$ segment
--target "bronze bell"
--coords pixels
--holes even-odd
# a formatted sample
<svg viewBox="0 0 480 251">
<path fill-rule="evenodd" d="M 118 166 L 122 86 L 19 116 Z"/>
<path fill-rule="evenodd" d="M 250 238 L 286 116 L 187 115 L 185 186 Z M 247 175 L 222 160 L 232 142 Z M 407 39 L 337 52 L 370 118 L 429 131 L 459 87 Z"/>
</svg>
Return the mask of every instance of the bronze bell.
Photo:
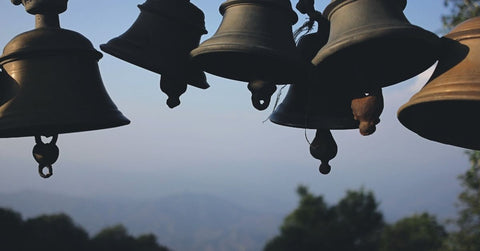
<svg viewBox="0 0 480 251">
<path fill-rule="evenodd" d="M 148 0 L 143 4 L 137 6 L 142 11 L 132 26 L 123 34 L 100 46 L 101 50 L 123 60 L 162 75 L 161 90 L 167 94 L 169 98 L 167 102 L 168 106 L 172 108 L 180 104 L 179 96 L 185 92 L 188 84 L 203 89 L 209 88 L 204 72 L 190 61 L 190 51 L 199 45 L 202 34 L 206 34 L 203 12 L 187 0 Z"/>
<path fill-rule="evenodd" d="M 228 0 L 220 6 L 220 12 L 223 16 L 222 22 L 215 34 L 191 52 L 194 61 L 198 63 L 204 70 L 212 74 L 231 79 L 247 82 L 257 80 L 261 80 L 287 83 L 293 80 L 304 71 L 296 50 L 291 26 L 296 23 L 298 18 L 292 8 L 289 0 Z"/>
<path fill-rule="evenodd" d="M 67 7 L 67 0 L 52 0 L 48 1 L 36 0 L 11 0 L 15 5 L 22 3 L 30 14 L 35 14 L 36 22 L 36 29 L 21 34 L 12 39 L 6 46 L 0 59 L 0 65 L 7 75 L 8 86 L 17 86 L 9 90 L 14 90 L 12 97 L 0 107 L 0 137 L 13 137 L 36 136 L 38 146 L 34 150 L 35 159 L 39 160 L 39 171 L 42 177 L 49 177 L 51 173 L 51 165 L 56 159 L 59 151 L 55 151 L 54 140 L 51 145 L 42 143 L 40 137 L 44 136 L 56 138 L 58 134 L 109 128 L 128 124 L 130 121 L 122 115 L 108 95 L 101 79 L 97 62 L 102 56 L 85 37 L 76 32 L 60 28 L 58 14 L 64 12 Z M 42 173 L 44 168 L 48 168 L 50 172 L 46 174 Z"/>
<path fill-rule="evenodd" d="M 480 123 L 476 115 L 480 108 L 480 17 L 474 17 L 460 24 L 442 38 L 442 52 L 437 66 L 432 76 L 425 86 L 398 110 L 398 119 L 404 126 L 421 136 L 427 139 L 447 144 L 476 150 L 480 150 Z"/>
<path fill-rule="evenodd" d="M 407 0 L 333 0 L 325 9 L 324 14 L 331 21 L 331 27 L 329 41 L 318 53 L 312 61 L 317 67 L 322 78 L 336 79 L 336 88 L 343 89 L 345 86 L 362 90 L 383 87 L 398 83 L 419 74 L 435 63 L 437 57 L 438 37 L 434 34 L 410 23 L 403 13 Z"/>
<path fill-rule="evenodd" d="M 307 84 L 295 84 L 291 85 L 284 100 L 275 111 L 271 114 L 270 119 L 273 123 L 291 127 L 317 129 L 315 138 L 310 145 L 310 151 L 312 156 L 322 162 L 318 170 L 323 174 L 328 174 L 332 167 L 327 163 L 337 155 L 337 145 L 329 129 L 353 129 L 358 128 L 359 122 L 355 120 L 351 108 L 351 103 L 353 95 L 346 92 L 342 92 L 326 90 L 322 84 L 314 82 L 310 79 L 305 79 Z M 298 44 L 298 48 L 305 60 L 310 60 L 326 41 L 325 35 L 320 29 L 317 33 L 309 34 L 302 37 Z"/>
</svg>

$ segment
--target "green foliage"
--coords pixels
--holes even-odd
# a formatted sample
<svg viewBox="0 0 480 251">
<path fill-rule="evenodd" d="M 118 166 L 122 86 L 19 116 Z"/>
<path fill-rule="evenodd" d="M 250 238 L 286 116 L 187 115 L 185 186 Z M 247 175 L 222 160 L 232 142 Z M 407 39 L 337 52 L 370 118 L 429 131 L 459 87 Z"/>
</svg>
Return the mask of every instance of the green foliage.
<svg viewBox="0 0 480 251">
<path fill-rule="evenodd" d="M 444 227 L 438 223 L 435 217 L 426 213 L 415 215 L 399 220 L 394 224 L 385 228 L 382 237 L 380 251 L 402 251 L 406 250 L 411 251 L 437 251 L 441 249 L 446 238 L 447 234 Z"/>
<path fill-rule="evenodd" d="M 468 151 L 467 153 L 470 159 L 471 165 L 470 169 L 464 174 L 459 176 L 463 190 L 458 197 L 458 206 L 459 208 L 458 217 L 455 222 L 459 230 L 452 234 L 452 237 L 449 243 L 450 250 L 461 251 L 476 251 L 480 250 L 480 152 L 476 151 Z"/>
<path fill-rule="evenodd" d="M 126 228 L 121 225 L 105 228 L 90 240 L 87 232 L 80 227 L 75 225 L 71 218 L 65 214 L 45 215 L 23 221 L 21 215 L 11 210 L 0 208 L 0 241 L 2 250 L 29 251 L 33 250 L 40 251 L 100 251 L 168 251 L 168 248 L 158 245 L 155 235 L 150 234 L 142 235 L 136 238 L 128 235 Z"/>
<path fill-rule="evenodd" d="M 300 200 L 299 206 L 289 215 L 285 219 L 283 224 L 280 229 L 280 235 L 274 238 L 267 243 L 264 249 L 266 251 L 297 250 L 307 251 L 312 250 L 328 250 L 349 251 L 364 250 L 372 251 L 379 250 L 377 246 L 384 223 L 382 214 L 377 210 L 378 204 L 371 192 L 365 192 L 363 189 L 359 191 L 348 191 L 346 195 L 337 205 L 329 207 L 325 202 L 322 196 L 315 196 L 309 192 L 306 187 L 300 186 L 297 190 Z"/>
<path fill-rule="evenodd" d="M 479 16 L 480 14 L 480 0 L 444 0 L 444 5 L 450 8 L 450 14 L 442 16 L 442 21 L 446 29 L 451 29 L 460 23 L 472 17 Z"/>
</svg>

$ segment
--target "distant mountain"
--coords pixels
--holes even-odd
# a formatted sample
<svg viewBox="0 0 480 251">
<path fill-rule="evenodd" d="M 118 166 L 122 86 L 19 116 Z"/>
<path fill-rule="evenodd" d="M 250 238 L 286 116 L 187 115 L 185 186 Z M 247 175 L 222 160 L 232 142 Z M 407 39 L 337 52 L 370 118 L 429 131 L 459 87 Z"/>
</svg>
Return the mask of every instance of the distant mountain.
<svg viewBox="0 0 480 251">
<path fill-rule="evenodd" d="M 197 194 L 182 194 L 151 200 L 138 201 L 125 199 L 92 199 L 71 197 L 63 195 L 34 192 L 22 192 L 11 194 L 0 194 L 0 207 L 10 208 L 22 213 L 24 218 L 29 218 L 43 214 L 49 214 L 63 212 L 72 217 L 76 223 L 84 227 L 92 236 L 105 227 L 120 223 L 126 226 L 132 236 L 144 233 L 154 233 L 158 238 L 159 243 L 177 251 L 220 251 L 261 250 L 266 242 L 277 233 L 278 226 L 282 221 L 283 215 L 260 213 L 245 209 L 226 200 L 214 196 Z"/>
</svg>

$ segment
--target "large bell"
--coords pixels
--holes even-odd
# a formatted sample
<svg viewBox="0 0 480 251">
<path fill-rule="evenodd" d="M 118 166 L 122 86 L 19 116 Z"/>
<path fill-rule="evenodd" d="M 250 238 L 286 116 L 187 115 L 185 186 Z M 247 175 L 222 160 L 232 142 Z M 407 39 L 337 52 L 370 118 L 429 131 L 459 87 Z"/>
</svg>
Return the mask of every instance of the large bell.
<svg viewBox="0 0 480 251">
<path fill-rule="evenodd" d="M 7 86 L 17 86 L 9 90 L 14 90 L 14 95 L 4 104 L 0 108 L 0 137 L 12 137 L 35 136 L 39 144 L 39 136 L 55 136 L 60 133 L 67 133 L 116 127 L 128 124 L 130 121 L 122 115 L 108 95 L 101 79 L 97 62 L 102 56 L 84 36 L 76 32 L 60 28 L 58 14 L 66 10 L 67 0 L 52 0 L 48 1 L 34 0 L 23 0 L 26 10 L 30 13 L 36 15 L 36 28 L 15 37 L 7 44 L 0 59 L 0 64 L 6 74 Z M 44 164 L 39 170 L 42 176 L 43 167 L 51 168 L 51 164 Z M 17 5 L 23 1 L 12 0 Z"/>
<path fill-rule="evenodd" d="M 171 107 L 177 106 L 180 102 L 178 98 L 186 90 L 187 84 L 204 89 L 209 87 L 204 73 L 190 61 L 190 51 L 198 46 L 202 35 L 206 33 L 203 12 L 187 0 L 148 0 L 143 4 L 137 6 L 142 11 L 132 26 L 123 34 L 100 46 L 101 50 L 123 60 L 162 75 L 161 88 L 169 97 L 167 104 Z"/>
<path fill-rule="evenodd" d="M 304 71 L 295 47 L 292 31 L 292 25 L 296 23 L 298 18 L 292 8 L 289 0 L 228 0 L 220 6 L 220 12 L 223 16 L 222 22 L 215 34 L 191 52 L 194 61 L 198 63 L 204 70 L 212 74 L 231 79 L 247 82 L 257 80 L 273 81 L 287 83 L 293 80 Z"/>
<path fill-rule="evenodd" d="M 480 150 L 480 121 L 476 115 L 480 109 L 480 17 L 475 17 L 460 24 L 442 39 L 443 46 L 441 55 L 437 66 L 432 76 L 425 86 L 398 110 L 398 118 L 404 126 L 421 136 L 430 140 L 461 147 Z"/>
<path fill-rule="evenodd" d="M 331 27 L 329 41 L 318 53 L 312 61 L 317 66 L 322 78 L 328 78 L 335 79 L 338 89 L 346 86 L 363 90 L 388 86 L 410 78 L 422 72 L 435 63 L 437 56 L 437 49 L 438 37 L 432 33 L 409 23 L 403 12 L 406 5 L 406 0 L 333 0 L 326 8 L 324 13 L 331 22 Z"/>
</svg>

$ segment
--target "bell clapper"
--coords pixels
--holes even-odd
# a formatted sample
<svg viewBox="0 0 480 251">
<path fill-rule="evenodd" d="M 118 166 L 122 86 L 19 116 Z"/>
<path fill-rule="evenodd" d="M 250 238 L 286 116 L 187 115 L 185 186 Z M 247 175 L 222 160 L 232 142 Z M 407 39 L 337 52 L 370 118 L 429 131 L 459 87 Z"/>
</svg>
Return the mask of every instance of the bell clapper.
<svg viewBox="0 0 480 251">
<path fill-rule="evenodd" d="M 177 78 L 173 76 L 167 74 L 163 74 L 161 77 L 160 86 L 161 91 L 167 94 L 168 98 L 166 102 L 169 108 L 173 108 L 181 104 L 179 97 L 186 92 L 187 88 L 187 84 L 186 81 L 181 78 Z"/>
<path fill-rule="evenodd" d="M 314 139 L 310 145 L 310 152 L 313 157 L 317 159 L 321 160 L 321 164 L 319 168 L 320 173 L 325 175 L 330 173 L 331 167 L 328 162 L 336 156 L 338 150 L 337 145 L 329 129 L 317 129 L 316 134 Z"/>
<path fill-rule="evenodd" d="M 249 82 L 248 87 L 252 94 L 251 101 L 252 99 L 252 104 L 256 109 L 261 110 L 265 110 L 269 106 L 272 95 L 274 94 L 277 89 L 276 85 L 270 82 L 258 80 L 253 81 Z"/>
<path fill-rule="evenodd" d="M 351 107 L 354 117 L 354 119 L 360 122 L 359 129 L 361 135 L 366 136 L 373 134 L 376 130 L 376 126 L 380 121 L 380 116 L 384 108 L 384 104 L 382 92 L 381 88 L 368 92 L 361 96 L 362 97 L 352 99 Z"/>
<path fill-rule="evenodd" d="M 35 140 L 36 144 L 34 147 L 32 152 L 35 160 L 39 163 L 38 169 L 39 175 L 43 178 L 50 178 L 53 174 L 53 169 L 52 165 L 55 163 L 59 156 L 59 149 L 56 144 L 58 138 L 58 134 L 53 135 L 50 143 L 44 143 L 39 135 L 35 136 Z M 47 173 L 43 173 L 45 169 L 48 169 Z"/>
</svg>

